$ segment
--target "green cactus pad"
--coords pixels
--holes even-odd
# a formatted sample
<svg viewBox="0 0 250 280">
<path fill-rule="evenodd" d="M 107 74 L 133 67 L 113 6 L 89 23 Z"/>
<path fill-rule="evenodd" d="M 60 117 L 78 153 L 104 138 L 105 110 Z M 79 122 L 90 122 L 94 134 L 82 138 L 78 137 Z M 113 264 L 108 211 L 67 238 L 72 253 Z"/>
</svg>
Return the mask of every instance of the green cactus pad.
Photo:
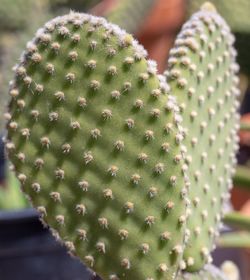
<svg viewBox="0 0 250 280">
<path fill-rule="evenodd" d="M 206 265 L 202 270 L 196 273 L 185 273 L 177 277 L 177 280 L 228 280 L 228 279 L 225 274 L 216 267 L 212 265 Z"/>
<path fill-rule="evenodd" d="M 6 138 L 6 148 L 22 188 L 41 215 L 43 221 L 50 226 L 55 236 L 62 240 L 72 254 L 77 256 L 92 269 L 105 279 L 115 280 L 120 279 L 154 280 L 174 278 L 181 258 L 184 244 L 184 234 L 186 215 L 186 180 L 182 166 L 183 150 L 181 143 L 183 132 L 179 124 L 178 109 L 173 98 L 165 93 L 169 91 L 163 77 L 157 75 L 155 63 L 145 60 L 146 52 L 132 37 L 117 26 L 109 24 L 103 19 L 82 14 L 72 13 L 48 22 L 37 34 L 33 41 L 27 45 L 27 49 L 15 69 L 15 79 L 11 82 L 9 111 L 6 115 L 8 134 Z"/>
<path fill-rule="evenodd" d="M 221 15 L 226 21 L 230 27 L 234 32 L 249 32 L 250 30 L 249 12 L 250 8 L 250 2 L 247 0 L 219 0 L 221 1 L 213 0 L 208 1 L 211 2 L 216 8 Z M 208 2 L 205 0 L 189 0 L 188 3 L 187 10 L 188 16 L 190 16 L 198 10 L 199 10 L 200 6 L 206 2 Z"/>
<path fill-rule="evenodd" d="M 239 62 L 241 72 L 243 72 L 248 75 L 250 74 L 250 57 L 249 53 L 250 37 L 250 22 L 249 18 L 250 10 L 250 0 L 210 0 L 216 7 L 218 11 L 225 19 L 234 33 L 236 39 L 235 43 L 235 47 L 238 53 L 237 58 L 238 64 Z M 199 9 L 200 5 L 207 0 L 189 0 L 187 7 L 187 14 L 190 16 Z"/>
<path fill-rule="evenodd" d="M 184 143 L 187 149 L 186 163 L 189 168 L 187 172 L 190 182 L 190 209 L 189 209 L 186 235 L 189 239 L 184 254 L 184 259 L 188 271 L 197 271 L 207 262 L 211 262 L 210 252 L 214 245 L 214 239 L 217 235 L 223 212 L 223 206 L 229 197 L 229 189 L 232 185 L 231 177 L 234 171 L 235 159 L 235 153 L 238 139 L 237 132 L 239 116 L 237 112 L 238 104 L 236 97 L 239 92 L 237 88 L 238 79 L 235 74 L 238 68 L 235 62 L 235 52 L 232 46 L 233 38 L 227 25 L 217 13 L 211 4 L 205 4 L 199 13 L 194 14 L 190 20 L 184 25 L 176 40 L 174 48 L 171 50 L 168 62 L 169 68 L 166 72 L 167 79 L 171 88 L 170 93 L 176 97 L 182 113 L 183 125 L 186 135 Z"/>
</svg>

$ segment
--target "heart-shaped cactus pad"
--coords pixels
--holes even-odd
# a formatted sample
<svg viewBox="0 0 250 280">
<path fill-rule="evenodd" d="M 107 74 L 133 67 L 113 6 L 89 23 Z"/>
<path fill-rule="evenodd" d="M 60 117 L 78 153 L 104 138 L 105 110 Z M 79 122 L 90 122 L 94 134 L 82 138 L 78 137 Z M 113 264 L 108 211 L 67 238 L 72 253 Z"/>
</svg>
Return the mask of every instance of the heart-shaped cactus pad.
<svg viewBox="0 0 250 280">
<path fill-rule="evenodd" d="M 202 10 L 193 16 L 183 27 L 170 54 L 166 76 L 158 75 L 155 62 L 146 59 L 146 51 L 128 34 L 117 26 L 108 23 L 103 19 L 83 14 L 73 13 L 50 21 L 38 32 L 21 57 L 21 61 L 15 68 L 15 77 L 11 84 L 7 128 L 6 147 L 14 169 L 25 193 L 55 236 L 64 243 L 72 255 L 78 256 L 82 261 L 106 280 L 151 280 L 176 279 L 180 270 L 197 271 L 211 261 L 210 255 L 221 219 L 223 206 L 228 197 L 235 161 L 235 152 L 237 148 L 237 85 L 235 57 L 232 37 L 226 24 L 210 5 L 205 5 Z"/>
<path fill-rule="evenodd" d="M 145 60 L 146 52 L 131 36 L 116 26 L 108 23 L 103 19 L 83 14 L 72 13 L 66 16 L 55 18 L 38 31 L 33 41 L 28 44 L 20 63 L 15 69 L 15 79 L 11 83 L 8 119 L 8 133 L 6 147 L 24 191 L 40 214 L 44 222 L 49 225 L 54 235 L 61 239 L 72 254 L 78 256 L 81 260 L 105 279 L 171 279 L 175 277 L 183 252 L 186 215 L 185 185 L 186 179 L 182 169 L 183 161 L 181 141 L 183 132 L 179 124 L 180 120 L 174 98 L 167 94 L 168 88 L 162 77 L 157 75 L 155 62 Z"/>
</svg>

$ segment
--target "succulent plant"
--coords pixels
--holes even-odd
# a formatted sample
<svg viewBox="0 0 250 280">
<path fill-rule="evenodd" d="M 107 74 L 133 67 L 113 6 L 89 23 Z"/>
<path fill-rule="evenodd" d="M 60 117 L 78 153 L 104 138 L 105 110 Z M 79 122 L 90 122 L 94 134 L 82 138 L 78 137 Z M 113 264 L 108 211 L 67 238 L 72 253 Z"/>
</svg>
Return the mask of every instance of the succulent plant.
<svg viewBox="0 0 250 280">
<path fill-rule="evenodd" d="M 246 225 L 247 225 L 248 222 L 248 232 L 241 232 L 237 231 L 228 233 L 225 233 L 218 238 L 217 242 L 218 246 L 222 247 L 223 248 L 250 248 L 250 219 L 245 218 L 245 222 L 243 228 L 242 225 L 242 221 L 241 220 L 245 217 L 235 217 L 237 220 L 237 227 L 241 229 L 247 229 Z M 232 222 L 230 218 L 229 224 L 235 226 L 236 222 L 232 223 Z M 226 221 L 224 222 L 227 222 L 228 217 L 226 217 Z M 241 222 L 238 222 L 239 219 Z"/>
<path fill-rule="evenodd" d="M 49 225 L 54 236 L 65 244 L 71 254 L 75 255 L 105 279 L 115 280 L 122 279 L 154 280 L 159 279 L 175 279 L 179 270 L 198 271 L 210 260 L 209 256 L 220 222 L 223 203 L 227 199 L 237 146 L 236 128 L 238 119 L 237 110 L 236 67 L 230 32 L 226 24 L 215 11 L 210 11 L 207 5 L 184 26 L 171 53 L 167 75 L 168 85 L 164 76 L 158 75 L 155 63 L 146 59 L 146 52 L 133 37 L 115 25 L 108 23 L 103 19 L 84 14 L 73 13 L 50 21 L 38 32 L 21 57 L 21 61 L 15 68 L 15 76 L 10 87 L 11 100 L 6 115 L 8 133 L 5 146 L 23 190 L 40 214 L 43 222 Z M 183 117 L 183 129 L 181 123 L 180 109 Z"/>
<path fill-rule="evenodd" d="M 243 188 L 247 190 L 250 190 L 250 174 L 249 167 L 241 165 L 238 165 L 236 171 L 235 175 L 233 179 L 233 182 L 236 187 Z"/>
<path fill-rule="evenodd" d="M 209 1 L 215 6 L 218 11 L 228 23 L 232 29 L 233 31 L 240 32 L 249 32 L 250 28 L 249 16 L 250 2 L 247 0 L 222 0 L 218 1 L 214 0 Z M 189 15 L 191 15 L 198 10 L 203 3 L 207 1 L 204 0 L 189 0 L 188 3 L 188 11 Z"/>
<path fill-rule="evenodd" d="M 140 26 L 152 7 L 155 3 L 157 1 L 153 0 L 119 0 L 121 1 L 117 1 L 117 2 L 111 10 L 104 16 L 111 22 L 117 24 L 121 27 L 125 29 L 127 32 L 134 33 L 138 30 L 138 26 Z"/>
<path fill-rule="evenodd" d="M 234 166 L 236 162 L 235 156 L 238 146 L 238 138 L 237 133 L 239 116 L 237 112 L 238 104 L 236 98 L 239 93 L 237 87 L 238 79 L 235 75 L 238 68 L 235 62 L 235 52 L 232 45 L 233 39 L 228 27 L 208 3 L 204 5 L 204 11 L 194 14 L 191 18 L 183 27 L 176 40 L 174 48 L 171 50 L 168 62 L 169 68 L 166 73 L 167 80 L 171 88 L 170 93 L 175 96 L 180 107 L 183 119 L 183 125 L 186 135 L 183 143 L 187 149 L 186 164 L 190 167 L 186 169 L 190 182 L 189 198 L 190 204 L 186 233 L 189 237 L 184 254 L 187 270 L 194 271 L 201 269 L 205 262 L 211 262 L 210 252 L 213 247 L 215 237 L 218 233 L 218 229 L 223 213 L 223 205 L 229 197 L 228 191 L 232 186 L 231 176 L 234 172 Z M 211 7 L 211 12 L 206 11 Z"/>
<path fill-rule="evenodd" d="M 249 75 L 250 73 L 250 57 L 248 52 L 250 39 L 250 24 L 249 17 L 250 5 L 250 1 L 246 0 L 219 0 L 221 1 L 212 0 L 211 2 L 215 5 L 219 12 L 225 19 L 228 23 L 234 33 L 236 38 L 235 44 L 236 50 L 237 48 L 238 54 L 237 59 L 241 67 L 241 71 Z M 206 1 L 204 0 L 188 0 L 188 15 L 192 14 L 199 9 L 200 5 Z"/>
<path fill-rule="evenodd" d="M 155 63 L 145 60 L 145 52 L 130 35 L 102 19 L 82 14 L 72 14 L 57 18 L 48 23 L 37 34 L 35 39 L 29 44 L 20 64 L 15 69 L 16 76 L 12 84 L 10 92 L 12 99 L 9 106 L 8 139 L 6 147 L 23 189 L 42 216 L 44 220 L 64 242 L 69 250 L 96 271 L 105 279 L 117 279 L 118 275 L 123 279 L 164 279 L 176 273 L 183 249 L 186 206 L 184 189 L 185 179 L 182 170 L 181 128 L 178 123 L 178 109 L 171 97 L 166 94 L 167 87 L 162 78 L 156 75 Z M 170 111 L 164 107 L 167 102 L 174 104 Z"/>
<path fill-rule="evenodd" d="M 178 276 L 177 280 L 228 280 L 227 276 L 221 271 L 216 267 L 212 265 L 206 265 L 203 269 L 198 272 L 194 273 L 185 273 Z"/>
</svg>

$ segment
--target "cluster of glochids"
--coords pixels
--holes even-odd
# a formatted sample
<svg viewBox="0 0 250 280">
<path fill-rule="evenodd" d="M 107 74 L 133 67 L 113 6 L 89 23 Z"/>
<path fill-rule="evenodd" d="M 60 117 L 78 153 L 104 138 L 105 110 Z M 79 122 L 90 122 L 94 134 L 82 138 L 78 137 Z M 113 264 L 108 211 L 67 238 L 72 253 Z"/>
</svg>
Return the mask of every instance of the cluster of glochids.
<svg viewBox="0 0 250 280">
<path fill-rule="evenodd" d="M 49 225 L 54 235 L 63 242 L 71 253 L 76 256 L 105 279 L 115 280 L 122 279 L 176 279 L 180 270 L 199 271 L 205 262 L 210 262 L 209 253 L 221 216 L 216 216 L 213 212 L 221 209 L 230 182 L 231 166 L 224 165 L 233 157 L 236 144 L 235 127 L 237 120 L 235 97 L 237 93 L 234 79 L 229 81 L 228 75 L 235 75 L 234 57 L 230 35 L 225 23 L 215 12 L 204 8 L 184 26 L 171 53 L 170 66 L 167 76 L 169 86 L 164 76 L 157 75 L 156 63 L 146 60 L 146 51 L 128 34 L 117 26 L 107 23 L 104 19 L 76 13 L 54 19 L 38 31 L 34 40 L 27 45 L 27 50 L 23 53 L 20 64 L 15 67 L 15 79 L 11 82 L 9 110 L 6 114 L 8 134 L 6 138 L 6 148 L 23 190 L 39 212 L 44 222 Z M 216 67 L 211 63 L 206 64 L 206 56 L 212 55 L 213 61 L 218 54 L 224 54 Z M 216 182 L 210 189 L 201 184 L 202 180 Z M 206 92 L 208 82 L 220 96 Z M 198 137 L 203 140 L 201 153 L 197 147 Z M 217 45 L 213 34 L 222 39 Z M 198 216 L 193 220 L 189 217 L 191 213 Z M 202 120 L 201 129 L 195 120 Z M 221 195 L 216 202 L 213 194 Z M 184 119 L 182 128 L 180 111 Z M 211 77 L 206 81 L 207 70 Z M 203 222 L 209 220 L 208 226 Z M 227 77 L 222 76 L 224 70 Z"/>
</svg>

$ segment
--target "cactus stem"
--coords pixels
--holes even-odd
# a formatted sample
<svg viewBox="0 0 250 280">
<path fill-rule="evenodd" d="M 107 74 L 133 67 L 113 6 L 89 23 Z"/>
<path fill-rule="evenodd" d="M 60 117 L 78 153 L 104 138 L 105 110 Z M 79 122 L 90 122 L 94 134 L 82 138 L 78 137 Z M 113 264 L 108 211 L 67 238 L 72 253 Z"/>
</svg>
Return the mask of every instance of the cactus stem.
<svg viewBox="0 0 250 280">
<path fill-rule="evenodd" d="M 243 123 L 243 121 L 240 125 L 240 130 L 243 131 L 250 131 L 250 124 L 248 123 Z"/>
<path fill-rule="evenodd" d="M 250 171 L 249 167 L 239 166 L 236 168 L 236 172 L 233 178 L 233 181 L 234 187 L 248 189 L 249 191 L 250 187 Z"/>
<path fill-rule="evenodd" d="M 217 243 L 218 246 L 226 248 L 250 248 L 250 233 L 246 232 L 235 232 L 231 233 L 224 234 L 220 237 L 218 238 Z"/>
<path fill-rule="evenodd" d="M 250 217 L 242 215 L 242 214 L 236 212 L 232 212 L 226 215 L 225 215 L 224 219 L 224 223 L 233 227 L 239 228 L 242 229 L 250 230 Z"/>
</svg>

